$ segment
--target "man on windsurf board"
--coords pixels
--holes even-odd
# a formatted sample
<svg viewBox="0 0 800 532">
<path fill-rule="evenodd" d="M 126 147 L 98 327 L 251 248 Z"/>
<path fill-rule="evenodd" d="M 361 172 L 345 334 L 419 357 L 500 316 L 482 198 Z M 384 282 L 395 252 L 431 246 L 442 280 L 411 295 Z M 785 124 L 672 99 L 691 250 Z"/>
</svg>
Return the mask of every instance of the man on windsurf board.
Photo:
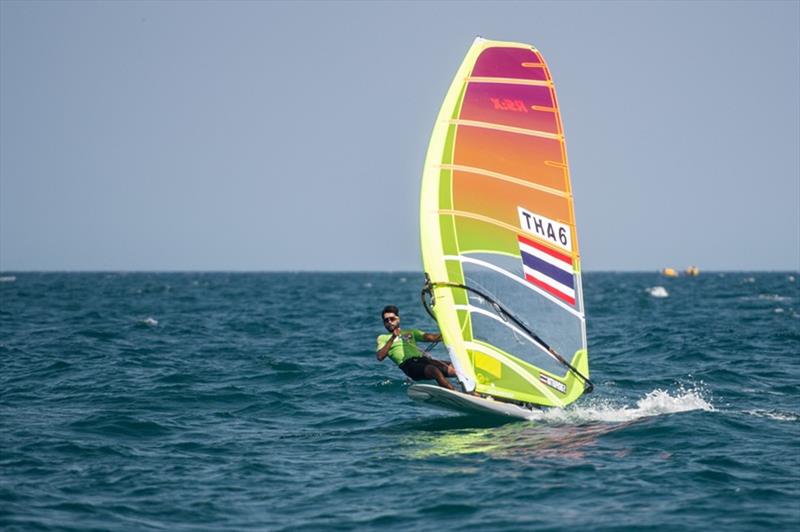
<svg viewBox="0 0 800 532">
<path fill-rule="evenodd" d="M 453 386 L 446 378 L 456 376 L 455 370 L 452 364 L 426 356 L 416 345 L 416 341 L 437 342 L 441 340 L 441 334 L 427 333 L 417 329 L 401 330 L 400 325 L 399 309 L 393 305 L 387 305 L 382 312 L 383 324 L 389 333 L 378 336 L 376 356 L 379 361 L 383 361 L 387 356 L 400 367 L 403 372 L 414 381 L 423 380 L 435 380 L 442 387 L 453 390 Z"/>
</svg>

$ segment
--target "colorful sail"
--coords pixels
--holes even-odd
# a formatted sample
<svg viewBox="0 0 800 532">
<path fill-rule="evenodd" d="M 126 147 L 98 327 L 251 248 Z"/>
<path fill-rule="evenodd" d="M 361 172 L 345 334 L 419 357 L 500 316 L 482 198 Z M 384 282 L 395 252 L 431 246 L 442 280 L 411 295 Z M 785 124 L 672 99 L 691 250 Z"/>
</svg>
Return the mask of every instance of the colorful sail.
<svg viewBox="0 0 800 532">
<path fill-rule="evenodd" d="M 547 66 L 541 54 L 530 45 L 477 39 L 469 50 L 445 98 L 432 133 L 423 174 L 420 205 L 421 245 L 424 269 L 428 278 L 433 311 L 464 389 L 506 400 L 548 406 L 565 406 L 590 389 L 579 251 L 564 136 L 554 86 Z"/>
</svg>

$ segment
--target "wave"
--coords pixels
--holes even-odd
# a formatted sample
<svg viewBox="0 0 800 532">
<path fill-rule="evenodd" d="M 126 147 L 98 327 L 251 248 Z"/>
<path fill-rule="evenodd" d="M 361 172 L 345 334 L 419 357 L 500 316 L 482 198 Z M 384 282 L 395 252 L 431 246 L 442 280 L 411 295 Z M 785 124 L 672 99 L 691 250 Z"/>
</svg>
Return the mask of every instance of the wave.
<svg viewBox="0 0 800 532">
<path fill-rule="evenodd" d="M 793 300 L 793 298 L 789 296 L 782 296 L 778 294 L 760 294 L 756 296 L 740 296 L 738 299 L 741 301 L 760 301 L 783 302 L 789 302 Z"/>
<path fill-rule="evenodd" d="M 792 297 L 783 296 L 776 294 L 759 294 L 758 299 L 762 300 L 780 302 L 787 302 L 792 301 Z"/>
<path fill-rule="evenodd" d="M 796 421 L 800 420 L 800 415 L 788 412 L 783 412 L 776 410 L 748 410 L 743 413 L 757 417 L 762 417 L 778 421 Z"/>
</svg>

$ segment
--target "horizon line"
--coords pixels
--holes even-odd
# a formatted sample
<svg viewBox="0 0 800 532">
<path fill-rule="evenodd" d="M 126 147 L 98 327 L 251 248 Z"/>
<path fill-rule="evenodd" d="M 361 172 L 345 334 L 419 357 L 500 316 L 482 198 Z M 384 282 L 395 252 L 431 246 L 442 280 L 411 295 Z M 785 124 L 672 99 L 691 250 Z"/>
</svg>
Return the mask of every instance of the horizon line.
<svg viewBox="0 0 800 532">
<path fill-rule="evenodd" d="M 417 274 L 422 275 L 423 270 L 368 270 L 350 269 L 334 270 L 307 269 L 208 269 L 122 269 L 22 269 L 20 270 L 0 270 L 0 276 L 14 274 L 77 273 L 75 274 L 98 273 L 199 273 L 205 274 L 210 273 L 271 274 L 298 274 L 311 273 L 334 274 L 369 273 L 394 273 Z M 796 269 L 700 269 L 700 276 L 704 273 L 800 273 L 800 268 Z M 590 269 L 580 271 L 584 273 L 661 273 L 661 270 L 645 269 Z M 685 270 L 678 270 L 680 274 Z"/>
</svg>

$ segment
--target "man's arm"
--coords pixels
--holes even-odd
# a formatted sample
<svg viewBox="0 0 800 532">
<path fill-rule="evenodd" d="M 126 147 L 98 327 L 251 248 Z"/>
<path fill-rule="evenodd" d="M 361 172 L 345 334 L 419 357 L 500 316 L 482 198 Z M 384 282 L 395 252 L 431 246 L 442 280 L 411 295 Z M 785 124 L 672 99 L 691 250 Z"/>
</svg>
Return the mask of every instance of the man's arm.
<svg viewBox="0 0 800 532">
<path fill-rule="evenodd" d="M 424 341 L 429 342 L 436 342 L 441 341 L 442 337 L 441 334 L 437 333 L 424 333 L 423 338 Z"/>
<path fill-rule="evenodd" d="M 388 355 L 390 349 L 396 337 L 399 336 L 400 332 L 399 328 L 395 328 L 392 333 L 388 340 L 376 353 L 376 357 L 378 361 L 383 361 Z"/>
</svg>

